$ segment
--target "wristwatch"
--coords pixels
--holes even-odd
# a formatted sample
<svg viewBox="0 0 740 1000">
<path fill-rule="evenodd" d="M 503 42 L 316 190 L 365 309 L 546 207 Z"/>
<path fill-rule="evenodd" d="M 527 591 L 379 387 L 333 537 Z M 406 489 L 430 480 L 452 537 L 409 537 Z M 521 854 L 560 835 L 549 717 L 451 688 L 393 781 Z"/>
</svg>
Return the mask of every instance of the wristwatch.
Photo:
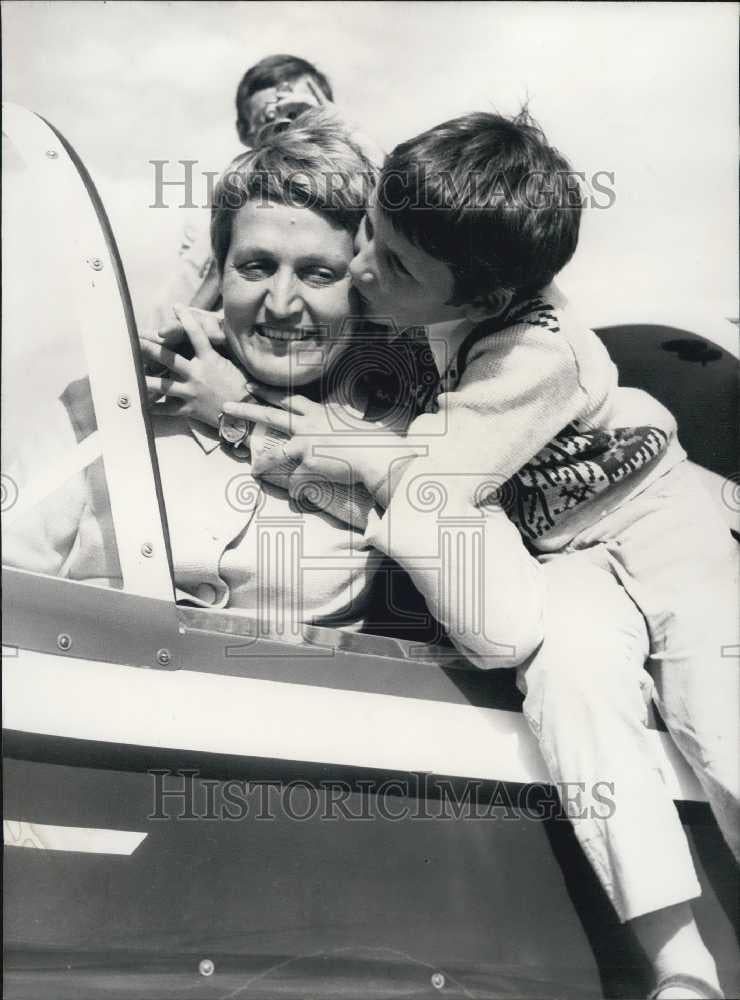
<svg viewBox="0 0 740 1000">
<path fill-rule="evenodd" d="M 218 418 L 218 434 L 221 442 L 235 448 L 245 445 L 253 426 L 253 422 L 221 412 Z M 248 393 L 240 402 L 246 402 L 253 397 Z"/>
<path fill-rule="evenodd" d="M 249 435 L 252 423 L 244 419 L 221 413 L 218 420 L 218 431 L 219 437 L 222 442 L 235 448 L 245 443 Z"/>
</svg>

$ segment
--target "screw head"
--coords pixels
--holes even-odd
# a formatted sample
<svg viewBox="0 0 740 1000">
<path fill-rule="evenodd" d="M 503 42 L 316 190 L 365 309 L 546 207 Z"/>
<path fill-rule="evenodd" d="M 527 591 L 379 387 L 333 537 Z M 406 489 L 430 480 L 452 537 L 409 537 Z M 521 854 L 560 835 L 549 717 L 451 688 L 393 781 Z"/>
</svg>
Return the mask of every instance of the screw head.
<svg viewBox="0 0 740 1000">
<path fill-rule="evenodd" d="M 446 982 L 445 977 L 442 973 L 438 972 L 434 972 L 431 977 L 431 983 L 434 988 L 440 990 L 444 988 Z"/>
<path fill-rule="evenodd" d="M 156 658 L 157 662 L 162 666 L 166 666 L 170 664 L 171 660 L 171 655 L 168 649 L 163 648 L 157 651 Z"/>
<path fill-rule="evenodd" d="M 152 557 L 153 553 L 153 546 L 149 543 L 144 543 L 141 548 L 142 555 L 148 558 Z"/>
<path fill-rule="evenodd" d="M 70 635 L 65 633 L 60 633 L 57 638 L 57 645 L 59 649 L 63 651 L 67 651 L 71 648 L 72 644 L 72 640 Z"/>
<path fill-rule="evenodd" d="M 215 968 L 213 961 L 209 959 L 204 959 L 199 962 L 198 970 L 201 975 L 207 977 L 213 975 Z"/>
<path fill-rule="evenodd" d="M 125 409 L 130 407 L 131 403 L 130 397 L 125 394 L 119 395 L 117 400 L 118 406 Z"/>
<path fill-rule="evenodd" d="M 103 261 L 99 258 L 91 258 L 90 265 L 94 271 L 101 271 L 103 268 Z"/>
<path fill-rule="evenodd" d="M 51 159 L 55 159 L 58 158 L 59 153 L 55 150 L 51 149 L 46 151 L 46 156 Z"/>
</svg>

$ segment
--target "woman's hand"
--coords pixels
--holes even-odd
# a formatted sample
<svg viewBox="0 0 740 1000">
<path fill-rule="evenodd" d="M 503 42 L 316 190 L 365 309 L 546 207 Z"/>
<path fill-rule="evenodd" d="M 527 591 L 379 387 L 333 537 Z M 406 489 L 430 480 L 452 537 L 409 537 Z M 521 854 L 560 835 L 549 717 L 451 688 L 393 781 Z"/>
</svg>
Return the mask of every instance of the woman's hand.
<svg viewBox="0 0 740 1000">
<path fill-rule="evenodd" d="M 146 380 L 151 413 L 168 416 L 186 416 L 216 427 L 226 401 L 242 398 L 248 391 L 245 376 L 237 366 L 213 349 L 212 340 L 214 323 L 221 324 L 217 315 L 200 310 L 174 306 L 174 313 L 181 334 L 186 334 L 196 354 L 189 360 L 171 351 L 161 343 L 144 338 L 139 339 L 142 353 L 148 362 L 163 365 L 169 374 L 161 377 L 147 375 Z M 161 402 L 153 402 L 163 396 L 167 397 Z"/>
<path fill-rule="evenodd" d="M 197 321 L 213 347 L 220 347 L 226 345 L 226 340 L 223 327 L 223 309 L 216 312 L 178 304 L 168 306 L 164 313 L 165 319 L 157 329 L 143 333 L 139 339 L 161 344 L 171 348 L 179 346 L 184 339 L 186 334 L 180 314 L 185 314 Z"/>
<path fill-rule="evenodd" d="M 291 478 L 303 483 L 312 477 L 342 484 L 355 484 L 359 481 L 368 486 L 382 479 L 386 470 L 373 461 L 382 449 L 374 449 L 372 439 L 377 433 L 377 426 L 367 421 L 363 426 L 362 413 L 354 408 L 329 401 L 318 403 L 303 396 L 256 384 L 249 384 L 246 390 L 263 402 L 225 403 L 223 409 L 225 413 L 276 429 L 290 439 L 282 448 L 266 449 L 253 457 L 252 473 L 256 476 L 264 476 L 288 458 L 298 464 Z"/>
</svg>

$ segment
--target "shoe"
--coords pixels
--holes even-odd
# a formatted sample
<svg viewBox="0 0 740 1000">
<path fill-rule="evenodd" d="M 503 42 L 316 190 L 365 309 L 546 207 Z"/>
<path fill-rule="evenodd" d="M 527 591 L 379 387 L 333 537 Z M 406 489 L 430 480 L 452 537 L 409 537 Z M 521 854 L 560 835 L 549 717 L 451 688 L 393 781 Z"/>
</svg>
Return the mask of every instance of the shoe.
<svg viewBox="0 0 740 1000">
<path fill-rule="evenodd" d="M 666 977 L 659 982 L 649 995 L 647 1000 L 658 1000 L 662 991 L 671 987 L 683 987 L 694 992 L 698 1000 L 726 1000 L 725 995 L 718 989 L 703 979 L 692 975 L 674 974 Z"/>
</svg>

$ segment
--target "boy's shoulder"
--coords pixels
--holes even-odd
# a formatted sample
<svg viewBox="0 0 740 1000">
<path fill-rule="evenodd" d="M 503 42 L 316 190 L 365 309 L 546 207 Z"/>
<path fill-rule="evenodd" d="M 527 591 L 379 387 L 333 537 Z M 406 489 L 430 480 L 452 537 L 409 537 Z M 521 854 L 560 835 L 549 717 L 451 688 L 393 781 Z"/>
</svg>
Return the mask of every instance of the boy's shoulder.
<svg viewBox="0 0 740 1000">
<path fill-rule="evenodd" d="M 540 291 L 514 302 L 501 321 L 501 329 L 526 326 L 539 327 L 554 333 L 559 332 L 572 313 L 572 305 L 554 282 Z"/>
<path fill-rule="evenodd" d="M 595 334 L 583 324 L 566 297 L 555 284 L 551 283 L 540 291 L 515 299 L 504 315 L 487 320 L 472 329 L 458 349 L 456 366 L 460 374 L 475 359 L 487 354 L 492 355 L 508 354 L 518 345 L 532 346 L 539 344 L 552 350 L 560 340 L 563 350 L 570 355 L 574 345 L 597 340 Z"/>
</svg>

